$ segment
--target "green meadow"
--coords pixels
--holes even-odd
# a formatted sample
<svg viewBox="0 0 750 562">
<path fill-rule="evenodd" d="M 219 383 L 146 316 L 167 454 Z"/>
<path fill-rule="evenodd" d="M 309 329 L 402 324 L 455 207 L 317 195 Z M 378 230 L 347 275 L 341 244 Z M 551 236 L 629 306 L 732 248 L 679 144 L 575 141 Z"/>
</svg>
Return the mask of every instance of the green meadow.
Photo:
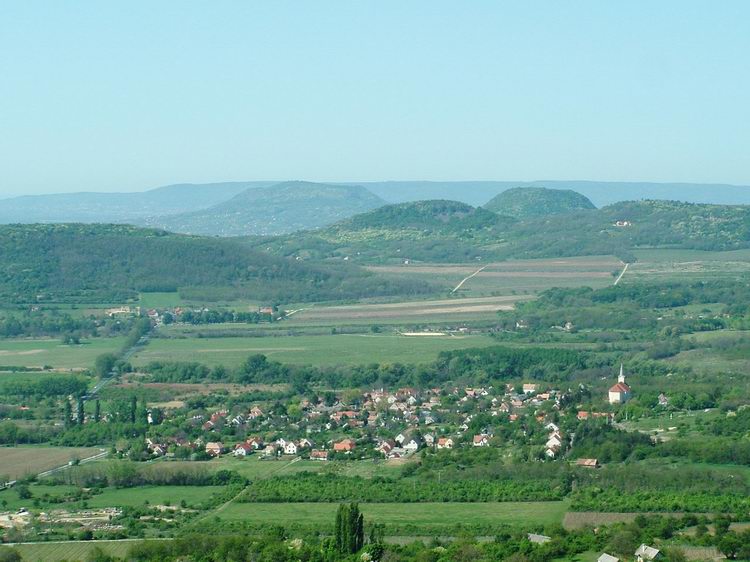
<svg viewBox="0 0 750 562">
<path fill-rule="evenodd" d="M 93 508 L 110 507 L 140 506 L 147 503 L 151 505 L 167 505 L 178 506 L 183 499 L 190 506 L 197 506 L 209 500 L 216 494 L 225 489 L 220 486 L 140 486 L 136 488 L 107 488 L 100 494 L 94 496 L 88 500 L 88 505 Z"/>
<path fill-rule="evenodd" d="M 517 525 L 532 526 L 561 524 L 567 508 L 567 502 L 554 502 L 457 503 L 399 503 L 359 504 L 367 522 L 404 527 L 454 528 L 461 523 L 470 523 L 474 525 Z M 231 521 L 242 521 L 252 524 L 295 524 L 326 529 L 332 527 L 338 505 L 334 503 L 233 503 L 217 514 L 221 519 Z"/>
<path fill-rule="evenodd" d="M 65 345 L 58 339 L 43 338 L 35 339 L 16 339 L 6 340 L 0 339 L 0 365 L 7 366 L 38 367 L 48 366 L 58 369 L 84 369 L 92 367 L 97 356 L 103 353 L 118 351 L 124 343 L 124 338 L 120 337 L 112 338 L 95 338 L 83 339 L 79 345 Z"/>
<path fill-rule="evenodd" d="M 276 361 L 295 364 L 331 365 L 342 364 L 366 364 L 376 362 L 426 363 L 434 360 L 441 351 L 490 346 L 496 343 L 491 337 L 483 335 L 453 336 L 405 336 L 393 333 L 389 334 L 372 334 L 309 336 L 199 338 L 181 339 L 153 339 L 131 359 L 135 365 L 144 365 L 152 361 L 195 361 L 210 365 L 238 366 L 251 354 L 263 354 Z"/>
</svg>

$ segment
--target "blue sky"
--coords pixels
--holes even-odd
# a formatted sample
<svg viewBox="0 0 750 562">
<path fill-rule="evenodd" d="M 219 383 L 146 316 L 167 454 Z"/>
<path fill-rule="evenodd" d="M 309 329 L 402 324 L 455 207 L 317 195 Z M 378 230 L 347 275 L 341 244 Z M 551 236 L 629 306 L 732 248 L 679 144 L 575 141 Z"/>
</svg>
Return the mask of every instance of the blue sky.
<svg viewBox="0 0 750 562">
<path fill-rule="evenodd" d="M 0 3 L 0 196 L 61 191 L 132 191 L 170 183 L 265 179 L 303 179 L 329 181 L 404 179 L 572 179 L 719 182 L 750 184 L 750 1 L 569 1 L 525 2 L 413 0 L 341 1 L 186 1 L 70 2 L 25 0 Z"/>
</svg>

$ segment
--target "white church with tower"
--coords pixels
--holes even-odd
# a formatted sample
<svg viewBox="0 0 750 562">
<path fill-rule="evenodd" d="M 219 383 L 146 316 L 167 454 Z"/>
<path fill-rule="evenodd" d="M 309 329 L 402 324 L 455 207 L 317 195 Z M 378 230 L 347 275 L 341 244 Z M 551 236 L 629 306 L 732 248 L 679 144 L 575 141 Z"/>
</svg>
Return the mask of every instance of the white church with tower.
<svg viewBox="0 0 750 562">
<path fill-rule="evenodd" d="M 631 397 L 631 388 L 626 384 L 625 379 L 623 364 L 621 365 L 617 383 L 610 388 L 608 392 L 608 399 L 610 404 L 622 404 L 628 401 Z"/>
</svg>

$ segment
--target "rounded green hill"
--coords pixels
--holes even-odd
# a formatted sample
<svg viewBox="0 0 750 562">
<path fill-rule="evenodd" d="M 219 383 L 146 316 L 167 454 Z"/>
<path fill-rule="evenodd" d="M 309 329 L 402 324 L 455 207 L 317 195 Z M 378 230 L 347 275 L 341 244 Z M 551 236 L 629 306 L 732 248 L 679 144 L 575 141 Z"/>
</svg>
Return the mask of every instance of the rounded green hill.
<svg viewBox="0 0 750 562">
<path fill-rule="evenodd" d="M 572 190 L 564 190 L 530 187 L 520 187 L 507 190 L 499 194 L 483 207 L 498 214 L 520 218 L 536 217 L 566 213 L 574 211 L 595 209 L 594 204 L 585 196 Z"/>
</svg>

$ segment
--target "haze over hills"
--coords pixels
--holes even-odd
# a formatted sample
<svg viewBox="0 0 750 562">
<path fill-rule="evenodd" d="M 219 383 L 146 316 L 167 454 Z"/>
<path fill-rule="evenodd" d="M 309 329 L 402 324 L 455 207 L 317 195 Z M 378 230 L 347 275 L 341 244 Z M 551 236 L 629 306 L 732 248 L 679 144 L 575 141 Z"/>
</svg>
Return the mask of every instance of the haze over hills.
<svg viewBox="0 0 750 562">
<path fill-rule="evenodd" d="M 227 183 L 193 184 L 178 184 L 161 187 L 142 192 L 122 193 L 68 193 L 26 196 L 0 200 L 0 223 L 75 222 L 112 222 L 125 223 L 139 218 L 188 212 L 208 207 L 224 201 L 249 188 L 265 187 L 277 182 L 233 182 Z"/>
<path fill-rule="evenodd" d="M 387 203 L 361 186 L 334 185 L 306 182 L 288 182 L 271 186 L 244 190 L 230 199 L 200 211 L 169 216 L 150 218 L 139 223 L 181 233 L 227 236 L 264 235 L 284 234 L 300 230 L 313 229 L 329 225 L 338 221 L 381 206 Z"/>
<path fill-rule="evenodd" d="M 79 193 L 26 196 L 0 200 L 0 223 L 108 222 L 160 227 L 179 232 L 227 236 L 284 234 L 300 229 L 319 228 L 385 204 L 423 200 L 455 200 L 474 206 L 484 205 L 501 193 L 517 187 L 546 187 L 560 190 L 571 189 L 590 199 L 598 207 L 625 200 L 661 199 L 724 204 L 750 204 L 750 187 L 723 185 L 566 181 L 504 182 L 486 181 L 431 182 L 422 181 L 360 182 L 355 189 L 349 184 L 319 184 L 307 182 L 254 181 L 206 184 L 176 184 L 143 192 L 123 193 Z"/>
<path fill-rule="evenodd" d="M 618 182 L 575 180 L 536 180 L 532 181 L 408 181 L 356 182 L 388 201 L 395 203 L 426 199 L 446 199 L 457 200 L 475 206 L 483 205 L 503 191 L 518 187 L 542 187 L 573 190 L 587 197 L 595 206 L 600 207 L 621 201 L 648 199 L 659 199 L 712 204 L 750 204 L 750 186 L 718 184 L 668 183 L 646 182 Z"/>
<path fill-rule="evenodd" d="M 586 197 L 572 190 L 567 190 L 530 187 L 524 188 L 512 188 L 502 192 L 487 203 L 484 208 L 501 215 L 512 216 L 518 218 L 525 218 L 537 216 L 545 216 L 570 212 L 578 210 L 586 210 L 595 209 L 593 203 Z"/>
</svg>

